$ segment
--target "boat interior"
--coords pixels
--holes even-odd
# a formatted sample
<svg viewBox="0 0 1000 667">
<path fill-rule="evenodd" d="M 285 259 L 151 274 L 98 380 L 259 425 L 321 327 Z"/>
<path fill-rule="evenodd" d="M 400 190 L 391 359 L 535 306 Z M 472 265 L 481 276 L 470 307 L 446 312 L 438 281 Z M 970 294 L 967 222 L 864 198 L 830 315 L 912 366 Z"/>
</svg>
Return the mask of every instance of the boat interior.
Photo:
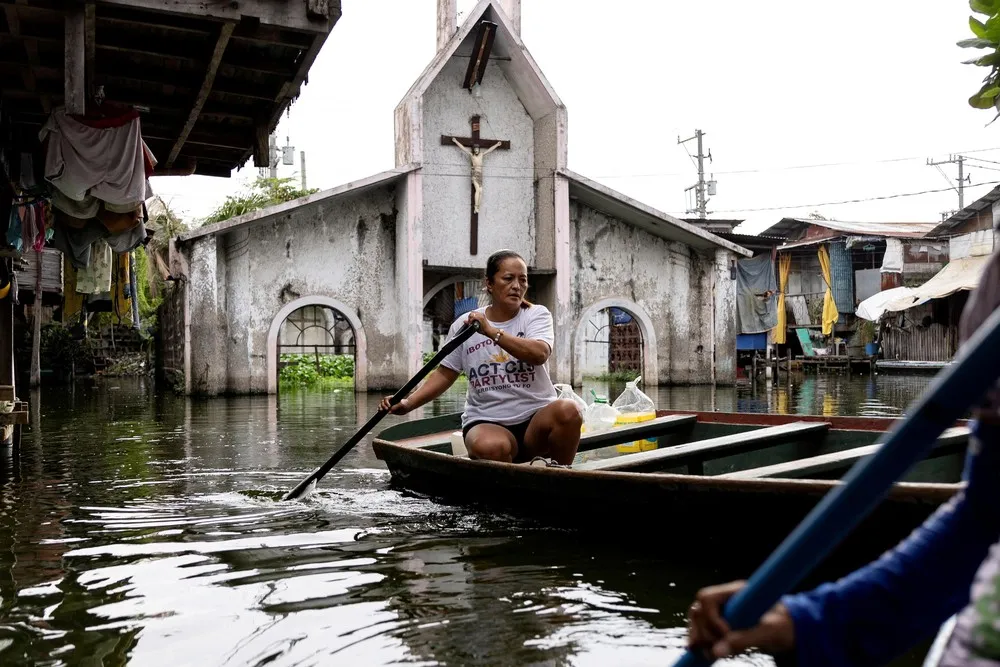
<svg viewBox="0 0 1000 667">
<path fill-rule="evenodd" d="M 595 472 L 669 473 L 744 480 L 765 479 L 840 479 L 858 460 L 876 451 L 879 439 L 894 422 L 892 418 L 858 419 L 838 417 L 757 415 L 659 411 L 655 419 L 582 435 L 579 450 L 571 470 Z M 943 432 L 926 458 L 914 466 L 901 482 L 954 484 L 960 481 L 969 434 L 967 424 L 960 422 Z M 378 436 L 379 441 L 453 456 L 452 436 L 462 428 L 459 413 L 402 423 L 384 430 Z"/>
</svg>

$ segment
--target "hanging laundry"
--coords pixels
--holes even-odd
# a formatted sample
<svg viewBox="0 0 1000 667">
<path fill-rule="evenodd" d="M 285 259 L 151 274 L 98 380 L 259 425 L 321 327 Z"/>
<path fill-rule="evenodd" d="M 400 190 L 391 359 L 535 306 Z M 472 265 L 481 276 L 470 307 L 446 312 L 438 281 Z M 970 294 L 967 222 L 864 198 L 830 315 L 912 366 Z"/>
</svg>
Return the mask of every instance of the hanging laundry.
<svg viewBox="0 0 1000 667">
<path fill-rule="evenodd" d="M 137 225 L 128 230 L 118 234 L 106 237 L 106 241 L 116 253 L 128 252 L 133 250 L 144 243 L 147 236 L 147 231 L 142 220 L 140 220 Z"/>
<path fill-rule="evenodd" d="M 115 253 L 114 258 L 114 283 L 112 291 L 114 322 L 124 324 L 132 322 L 131 311 L 131 296 L 129 261 L 129 253 Z"/>
<path fill-rule="evenodd" d="M 22 236 L 22 222 L 19 213 L 19 206 L 12 206 L 9 219 L 6 237 L 7 243 L 19 251 L 23 248 Z"/>
<path fill-rule="evenodd" d="M 90 249 L 90 261 L 88 265 L 78 271 L 77 276 L 77 291 L 83 294 L 96 294 L 104 292 L 109 292 L 111 288 L 112 262 L 113 253 L 110 247 L 102 238 L 93 243 Z"/>
<path fill-rule="evenodd" d="M 63 321 L 67 322 L 81 312 L 84 301 L 84 296 L 77 291 L 77 275 L 76 270 L 73 265 L 68 256 L 63 254 L 63 273 L 64 277 L 63 294 Z"/>
<path fill-rule="evenodd" d="M 107 236 L 107 230 L 95 219 L 85 220 L 82 228 L 77 228 L 64 224 L 57 224 L 52 240 L 53 246 L 70 258 L 75 268 L 79 270 L 86 268 L 91 260 L 91 247 L 97 241 Z"/>
<path fill-rule="evenodd" d="M 87 204 L 89 196 L 116 206 L 126 205 L 139 206 L 147 197 L 147 148 L 141 137 L 140 121 L 137 113 L 129 113 L 116 117 L 81 121 L 61 108 L 52 112 L 39 134 L 39 140 L 45 143 L 45 178 L 71 201 Z"/>
</svg>

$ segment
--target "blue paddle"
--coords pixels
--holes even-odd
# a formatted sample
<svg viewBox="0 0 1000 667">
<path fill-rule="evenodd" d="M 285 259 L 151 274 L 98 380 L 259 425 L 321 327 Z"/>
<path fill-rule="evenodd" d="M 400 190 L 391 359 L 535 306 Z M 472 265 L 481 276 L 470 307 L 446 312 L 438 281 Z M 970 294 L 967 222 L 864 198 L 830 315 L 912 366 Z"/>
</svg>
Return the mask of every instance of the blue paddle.
<svg viewBox="0 0 1000 667">
<path fill-rule="evenodd" d="M 1000 375 L 1000 308 L 986 320 L 966 342 L 951 365 L 938 374 L 924 393 L 911 407 L 908 415 L 893 426 L 885 435 L 881 447 L 873 454 L 855 464 L 843 479 L 844 483 L 828 493 L 748 580 L 747 585 L 727 602 L 723 616 L 732 629 L 751 628 L 786 593 L 802 580 L 881 500 L 893 485 L 912 465 L 926 456 L 936 439 L 982 397 Z M 675 667 L 710 666 L 712 660 L 689 650 L 675 663 Z"/>
</svg>

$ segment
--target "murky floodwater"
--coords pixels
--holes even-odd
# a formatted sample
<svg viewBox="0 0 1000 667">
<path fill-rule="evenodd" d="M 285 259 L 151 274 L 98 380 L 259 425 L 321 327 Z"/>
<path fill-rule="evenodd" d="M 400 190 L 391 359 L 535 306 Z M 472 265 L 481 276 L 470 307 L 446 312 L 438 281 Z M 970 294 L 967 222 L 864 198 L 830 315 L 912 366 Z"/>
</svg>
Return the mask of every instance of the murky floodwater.
<svg viewBox="0 0 1000 667">
<path fill-rule="evenodd" d="M 658 553 L 641 552 L 509 517 L 440 504 L 391 489 L 387 472 L 365 444 L 346 457 L 307 503 L 279 503 L 274 499 L 322 462 L 376 409 L 378 398 L 345 391 L 199 401 L 157 395 L 142 381 L 110 380 L 97 387 L 52 388 L 32 397 L 34 426 L 26 432 L 20 456 L 0 458 L 0 665 L 141 665 L 668 665 L 683 651 L 685 610 L 698 586 L 749 574 L 744 565 L 728 569 L 684 562 L 682 537 L 670 534 L 669 520 L 653 520 L 650 529 L 664 532 L 664 548 Z M 654 395 L 660 407 L 828 414 L 896 415 L 923 390 L 930 377 L 805 377 L 767 389 L 663 388 Z M 423 414 L 460 411 L 464 392 L 455 389 Z M 763 656 L 745 656 L 730 664 L 770 664 Z M 402 419 L 389 416 L 380 429 Z"/>
</svg>

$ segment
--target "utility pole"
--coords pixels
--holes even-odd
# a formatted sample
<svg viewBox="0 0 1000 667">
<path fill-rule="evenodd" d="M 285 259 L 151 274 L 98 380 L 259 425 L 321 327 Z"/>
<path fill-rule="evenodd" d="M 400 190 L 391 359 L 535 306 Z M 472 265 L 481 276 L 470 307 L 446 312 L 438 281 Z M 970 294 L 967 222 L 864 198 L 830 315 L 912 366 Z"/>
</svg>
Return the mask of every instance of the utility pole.
<svg viewBox="0 0 1000 667">
<path fill-rule="evenodd" d="M 307 190 L 306 167 L 306 163 L 305 150 L 301 151 L 300 152 L 301 182 L 301 188 L 304 192 Z"/>
<path fill-rule="evenodd" d="M 694 136 L 683 140 L 678 136 L 677 144 L 683 144 L 693 139 L 697 139 L 697 160 L 698 180 L 697 184 L 686 188 L 685 193 L 695 189 L 695 209 L 688 209 L 687 213 L 697 213 L 700 218 L 705 219 L 707 215 L 707 209 L 708 195 L 715 195 L 716 181 L 712 180 L 705 182 L 704 159 L 712 160 L 711 151 L 706 155 L 703 150 L 703 137 L 705 133 L 697 128 Z"/>
<path fill-rule="evenodd" d="M 970 177 L 965 175 L 964 170 L 964 163 L 966 159 L 964 155 L 949 155 L 948 160 L 932 161 L 929 157 L 926 162 L 928 166 L 936 166 L 941 173 L 951 182 L 947 175 L 940 169 L 939 165 L 957 163 L 958 167 L 958 178 L 957 187 L 951 186 L 958 192 L 959 204 L 959 210 L 964 209 L 964 188 L 966 183 L 971 183 Z"/>
<path fill-rule="evenodd" d="M 277 149 L 276 140 L 273 132 L 269 137 L 269 164 L 270 170 L 269 175 L 271 179 L 277 179 Z"/>
</svg>

